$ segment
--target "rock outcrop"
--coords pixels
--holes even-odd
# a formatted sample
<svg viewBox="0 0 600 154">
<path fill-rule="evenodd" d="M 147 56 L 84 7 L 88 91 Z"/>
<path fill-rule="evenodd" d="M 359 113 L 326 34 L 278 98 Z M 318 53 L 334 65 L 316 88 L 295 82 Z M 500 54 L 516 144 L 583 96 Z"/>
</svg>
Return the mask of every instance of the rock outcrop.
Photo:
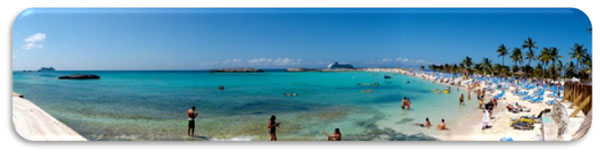
<svg viewBox="0 0 600 154">
<path fill-rule="evenodd" d="M 100 76 L 91 74 L 76 74 L 72 75 L 60 76 L 59 79 L 73 79 L 77 80 L 90 79 L 100 79 Z"/>
</svg>

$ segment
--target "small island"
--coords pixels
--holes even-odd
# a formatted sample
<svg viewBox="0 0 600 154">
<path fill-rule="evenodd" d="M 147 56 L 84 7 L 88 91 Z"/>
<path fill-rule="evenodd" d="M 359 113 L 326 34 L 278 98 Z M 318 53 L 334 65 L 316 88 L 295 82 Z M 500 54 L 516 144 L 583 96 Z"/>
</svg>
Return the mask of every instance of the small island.
<svg viewBox="0 0 600 154">
<path fill-rule="evenodd" d="M 226 68 L 224 69 L 216 69 L 209 71 L 212 73 L 251 73 L 260 72 L 264 72 L 264 70 L 252 68 Z"/>
<path fill-rule="evenodd" d="M 91 74 L 76 74 L 72 75 L 60 76 L 59 79 L 73 79 L 77 80 L 92 79 L 100 79 L 100 76 Z"/>
</svg>

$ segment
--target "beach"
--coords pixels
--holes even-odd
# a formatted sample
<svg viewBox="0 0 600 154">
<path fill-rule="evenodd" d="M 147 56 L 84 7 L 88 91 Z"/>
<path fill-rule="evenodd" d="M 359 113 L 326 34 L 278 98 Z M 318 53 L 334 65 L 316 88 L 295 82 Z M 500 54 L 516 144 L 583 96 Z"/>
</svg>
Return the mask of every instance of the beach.
<svg viewBox="0 0 600 154">
<path fill-rule="evenodd" d="M 22 95 L 13 92 L 12 99 L 12 119 L 14 128 L 17 133 L 22 137 L 27 140 L 34 141 L 86 141 L 86 139 L 82 136 L 67 126 L 50 115 L 30 101 L 22 97 Z"/>
<path fill-rule="evenodd" d="M 458 97 L 462 93 L 466 96 L 470 86 L 474 86 L 473 79 L 454 77 L 441 77 L 436 73 L 410 70 L 399 68 L 363 68 L 344 72 L 274 72 L 239 74 L 212 74 L 205 72 L 93 72 L 104 75 L 103 80 L 93 81 L 60 81 L 52 78 L 65 72 L 30 74 L 32 73 L 18 73 L 15 81 L 16 89 L 30 93 L 40 89 L 50 90 L 56 87 L 63 87 L 46 93 L 30 96 L 40 102 L 54 115 L 76 130 L 71 129 L 26 99 L 14 96 L 13 101 L 15 128 L 30 140 L 85 140 L 78 132 L 92 140 L 188 140 L 181 130 L 184 126 L 184 117 L 178 114 L 193 105 L 198 106 L 201 114 L 197 122 L 199 137 L 192 140 L 267 140 L 263 129 L 266 118 L 272 114 L 277 115 L 285 124 L 281 131 L 281 140 L 322 140 L 321 130 L 330 130 L 340 127 L 348 140 L 425 140 L 460 141 L 498 141 L 504 137 L 516 141 L 538 141 L 544 139 L 540 123 L 536 123 L 534 130 L 516 130 L 511 127 L 512 119 L 527 115 L 537 115 L 540 111 L 553 107 L 544 103 L 530 103 L 511 93 L 516 87 L 509 87 L 493 112 L 492 128 L 482 130 L 482 110 L 477 108 L 476 93 L 472 92 L 471 100 L 466 100 L 464 106 L 458 105 Z M 585 116 L 580 112 L 578 116 L 569 118 L 566 138 L 556 139 L 547 138 L 544 140 L 570 140 L 570 136 L 577 131 Z M 505 107 L 518 101 L 525 108 L 530 108 L 530 112 L 511 113 Z M 410 112 L 401 109 L 400 102 L 403 97 L 407 97 L 414 101 Z M 435 126 L 439 123 L 439 119 L 446 119 L 449 131 L 436 131 Z M 413 125 L 422 122 L 426 117 L 431 118 L 433 127 L 426 129 Z M 450 93 L 433 93 L 432 89 L 443 89 L 453 87 Z M 502 90 L 495 90 L 485 96 L 485 103 Z M 548 95 L 552 92 L 545 91 L 544 100 L 553 100 Z M 25 121 L 24 116 L 30 116 L 35 122 Z M 488 83 L 477 82 L 479 88 Z M 562 106 L 570 106 L 569 102 L 562 102 Z M 90 91 L 98 91 L 93 95 L 89 95 Z M 575 109 L 567 109 L 569 115 Z M 529 89 L 528 93 L 534 93 L 534 89 Z M 295 92 L 295 96 L 284 95 Z M 216 88 L 223 85 L 222 91 Z M 491 87 L 498 86 L 490 82 Z M 39 88 L 24 88 L 32 86 Z M 384 76 L 391 76 L 385 80 Z M 440 83 L 440 79 L 446 82 Z M 34 129 L 22 129 L 30 127 Z"/>
<path fill-rule="evenodd" d="M 520 97 L 510 92 L 506 92 L 504 96 L 498 100 L 498 105 L 493 110 L 492 117 L 495 117 L 490 121 L 491 128 L 482 130 L 482 124 L 483 112 L 479 109 L 474 109 L 471 114 L 467 116 L 456 125 L 449 130 L 436 133 L 435 138 L 445 141 L 498 141 L 509 138 L 513 141 L 570 141 L 572 137 L 583 123 L 585 116 L 581 111 L 574 117 L 569 117 L 566 132 L 561 138 L 556 138 L 549 134 L 544 135 L 542 128 L 542 124 L 536 123 L 533 130 L 518 130 L 511 127 L 512 119 L 524 116 L 536 115 L 545 109 L 550 109 L 554 107 L 543 103 L 531 103 L 520 99 Z M 379 69 L 373 68 L 366 71 L 400 73 L 420 77 L 427 80 L 435 81 L 436 77 L 425 73 L 415 73 L 402 69 Z M 507 106 L 516 102 L 525 107 L 531 110 L 528 112 L 512 113 L 507 110 Z M 567 115 L 571 115 L 575 109 L 568 107 L 572 104 L 566 100 L 557 104 L 567 109 Z M 467 80 L 459 78 L 441 78 L 445 80 L 450 80 L 449 83 L 465 82 Z M 497 90 L 492 93 L 488 93 L 484 99 L 486 102 L 492 98 L 492 96 L 500 94 L 501 90 Z M 555 99 L 547 96 L 552 93 L 547 91 L 543 94 L 544 100 L 553 100 Z M 467 90 L 469 84 L 463 84 L 460 88 Z M 512 91 L 517 88 L 512 86 L 506 91 Z M 554 127 L 550 123 L 545 127 Z M 534 93 L 533 89 L 528 91 L 528 93 Z M 475 96 L 475 91 L 471 93 Z M 456 85 L 444 84 L 450 86 Z"/>
</svg>

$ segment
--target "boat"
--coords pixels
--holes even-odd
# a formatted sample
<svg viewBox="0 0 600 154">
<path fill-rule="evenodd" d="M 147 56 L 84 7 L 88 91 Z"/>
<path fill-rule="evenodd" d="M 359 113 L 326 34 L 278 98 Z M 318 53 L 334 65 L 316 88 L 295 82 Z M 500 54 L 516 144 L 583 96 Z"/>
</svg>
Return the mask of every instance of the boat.
<svg viewBox="0 0 600 154">
<path fill-rule="evenodd" d="M 336 61 L 336 62 L 333 63 L 328 65 L 328 68 L 331 69 L 350 69 L 354 68 L 353 65 L 349 64 L 341 64 Z"/>
<path fill-rule="evenodd" d="M 385 74 L 384 79 L 391 79 L 392 77 L 388 75 L 386 75 Z"/>
<path fill-rule="evenodd" d="M 37 71 L 40 72 L 53 72 L 56 70 L 52 67 L 42 67 Z"/>
</svg>

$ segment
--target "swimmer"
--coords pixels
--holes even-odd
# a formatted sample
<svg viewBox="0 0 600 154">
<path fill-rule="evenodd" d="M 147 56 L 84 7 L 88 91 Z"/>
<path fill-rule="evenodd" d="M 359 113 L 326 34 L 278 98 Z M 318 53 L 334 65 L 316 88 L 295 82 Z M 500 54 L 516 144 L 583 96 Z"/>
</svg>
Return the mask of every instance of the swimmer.
<svg viewBox="0 0 600 154">
<path fill-rule="evenodd" d="M 425 119 L 425 123 L 420 124 L 422 123 L 417 123 L 416 125 L 421 127 L 428 128 L 431 126 L 431 123 L 428 117 Z"/>
</svg>

